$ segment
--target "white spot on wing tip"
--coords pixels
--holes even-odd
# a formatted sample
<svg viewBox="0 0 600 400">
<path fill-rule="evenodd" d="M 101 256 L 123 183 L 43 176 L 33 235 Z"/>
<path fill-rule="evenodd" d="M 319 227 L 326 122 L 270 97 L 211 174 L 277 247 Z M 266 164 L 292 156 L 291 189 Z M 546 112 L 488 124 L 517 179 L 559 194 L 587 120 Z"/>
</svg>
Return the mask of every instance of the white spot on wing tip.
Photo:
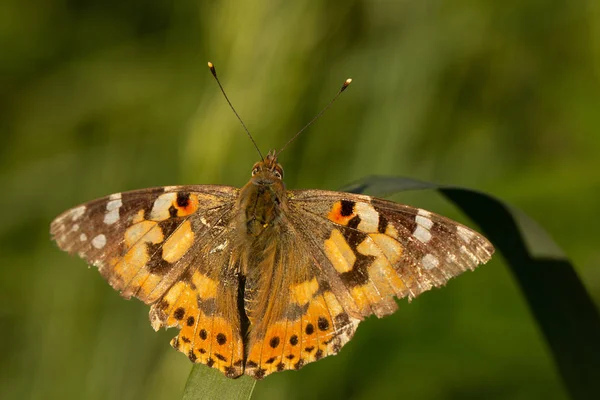
<svg viewBox="0 0 600 400">
<path fill-rule="evenodd" d="M 95 248 L 100 249 L 104 247 L 106 243 L 106 237 L 104 234 L 100 234 L 98 235 L 92 239 L 92 244 Z"/>
<path fill-rule="evenodd" d="M 426 254 L 422 259 L 422 262 L 424 269 L 429 270 L 435 268 L 439 266 L 439 259 L 435 256 L 434 255 L 429 253 L 430 254 Z"/>
<path fill-rule="evenodd" d="M 457 229 L 457 233 L 458 235 L 462 240 L 468 244 L 472 239 L 475 235 L 475 233 L 468 229 L 462 226 L 458 226 Z"/>
<path fill-rule="evenodd" d="M 82 242 L 87 240 L 87 235 L 85 233 L 81 233 L 81 235 L 79 237 L 80 241 L 82 241 Z"/>
<path fill-rule="evenodd" d="M 122 197 L 121 193 L 117 193 L 113 194 L 109 196 L 109 200 L 117 200 L 122 198 Z"/>
<path fill-rule="evenodd" d="M 85 205 L 82 205 L 71 210 L 69 214 L 71 217 L 72 221 L 76 221 L 77 220 L 85 213 L 86 207 Z"/>
</svg>

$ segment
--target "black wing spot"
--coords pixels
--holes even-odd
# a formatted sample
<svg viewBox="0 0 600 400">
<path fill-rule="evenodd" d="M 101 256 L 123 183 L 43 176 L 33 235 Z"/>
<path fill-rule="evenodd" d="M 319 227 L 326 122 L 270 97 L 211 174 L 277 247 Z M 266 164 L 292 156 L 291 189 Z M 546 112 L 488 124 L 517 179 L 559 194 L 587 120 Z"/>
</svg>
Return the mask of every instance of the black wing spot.
<svg viewBox="0 0 600 400">
<path fill-rule="evenodd" d="M 321 316 L 321 317 L 318 318 L 318 322 L 317 324 L 318 328 L 322 331 L 325 331 L 329 329 L 329 322 L 326 318 Z"/>
<path fill-rule="evenodd" d="M 258 366 L 259 365 L 255 362 L 253 361 L 249 361 L 246 363 L 246 367 L 250 368 L 254 368 Z"/>
<path fill-rule="evenodd" d="M 215 352 L 215 357 L 222 361 L 226 362 L 227 361 L 226 357 L 223 356 L 223 355 L 216 353 Z"/>
<path fill-rule="evenodd" d="M 214 365 L 215 361 L 211 358 L 209 357 L 207 360 L 206 365 L 210 367 L 212 367 Z"/>
<path fill-rule="evenodd" d="M 183 208 L 187 207 L 189 204 L 190 197 L 190 193 L 188 192 L 178 192 L 177 194 L 177 198 L 176 203 L 177 201 L 177 206 Z"/>
<path fill-rule="evenodd" d="M 314 333 L 314 326 L 310 323 L 306 325 L 305 332 L 308 335 L 310 335 Z"/>
<path fill-rule="evenodd" d="M 197 357 L 194 353 L 193 349 L 190 349 L 189 353 L 188 354 L 188 358 L 193 362 L 195 362 L 197 358 Z"/>
<path fill-rule="evenodd" d="M 207 331 L 205 329 L 201 329 L 199 333 L 199 336 L 202 340 L 206 340 L 208 335 L 207 336 Z"/>
<path fill-rule="evenodd" d="M 172 204 L 169 208 L 169 214 L 171 218 L 176 218 L 178 213 L 178 209 L 174 206 Z"/>
<path fill-rule="evenodd" d="M 385 233 L 388 225 L 388 221 L 381 215 L 379 215 L 378 228 L 378 232 L 381 233 Z"/>
<path fill-rule="evenodd" d="M 304 365 L 304 359 L 301 358 L 295 365 L 294 363 L 294 368 L 297 370 L 303 367 Z"/>
<path fill-rule="evenodd" d="M 348 221 L 347 226 L 350 228 L 357 229 L 361 221 L 361 218 L 357 215 L 356 215 Z"/>
<path fill-rule="evenodd" d="M 216 337 L 217 343 L 220 345 L 224 345 L 227 341 L 226 335 L 222 333 L 218 333 Z"/>
<path fill-rule="evenodd" d="M 267 364 L 272 364 L 276 359 L 276 357 L 272 357 L 270 358 L 264 362 Z"/>
<path fill-rule="evenodd" d="M 226 367 L 225 368 L 225 373 L 227 377 L 232 378 L 236 376 L 237 376 L 238 373 L 236 368 L 228 366 Z"/>
<path fill-rule="evenodd" d="M 255 378 L 259 379 L 263 379 L 265 375 L 266 369 L 261 369 L 263 368 L 256 370 L 255 375 L 254 373 Z"/>
<path fill-rule="evenodd" d="M 341 216 L 346 217 L 352 215 L 354 211 L 355 202 L 347 200 L 342 200 L 341 203 L 341 210 L 340 212 Z"/>
<path fill-rule="evenodd" d="M 281 362 L 279 363 L 278 363 L 277 367 L 277 371 L 283 371 L 285 368 L 285 364 Z"/>
<path fill-rule="evenodd" d="M 323 352 L 320 348 L 315 354 L 315 359 L 318 360 L 322 358 L 323 356 Z"/>
<path fill-rule="evenodd" d="M 184 336 L 182 336 L 181 339 L 184 343 L 191 343 L 191 340 L 188 338 Z"/>
<path fill-rule="evenodd" d="M 189 316 L 186 322 L 188 327 L 189 325 L 190 327 L 194 325 L 195 321 L 194 317 L 193 316 Z"/>
<path fill-rule="evenodd" d="M 313 346 L 309 347 L 306 347 L 304 350 L 309 353 L 313 351 L 315 347 Z"/>
<path fill-rule="evenodd" d="M 280 343 L 280 338 L 276 336 L 271 338 L 270 343 L 269 343 L 272 348 L 277 348 Z"/>
<path fill-rule="evenodd" d="M 335 317 L 336 326 L 337 324 L 340 328 L 341 327 L 351 324 L 350 323 L 349 317 L 347 313 L 344 312 L 339 314 Z"/>
<path fill-rule="evenodd" d="M 184 308 L 180 307 L 176 309 L 173 315 L 175 319 L 180 320 L 182 320 L 185 314 L 185 312 Z"/>
<path fill-rule="evenodd" d="M 294 346 L 298 344 L 298 337 L 297 335 L 293 335 L 291 336 L 289 341 L 292 346 Z"/>
</svg>

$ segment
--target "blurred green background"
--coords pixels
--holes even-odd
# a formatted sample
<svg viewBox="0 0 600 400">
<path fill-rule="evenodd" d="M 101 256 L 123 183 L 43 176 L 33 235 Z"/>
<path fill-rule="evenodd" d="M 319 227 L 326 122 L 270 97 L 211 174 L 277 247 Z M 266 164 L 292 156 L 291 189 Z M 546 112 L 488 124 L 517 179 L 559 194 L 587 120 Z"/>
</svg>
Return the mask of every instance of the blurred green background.
<svg viewBox="0 0 600 400">
<path fill-rule="evenodd" d="M 317 2 L 272 0 L 251 2 L 145 1 L 4 0 L 0 5 L 0 133 L 0 186 L 2 190 L 0 214 L 0 399 L 179 399 L 192 364 L 167 344 L 176 331 L 152 332 L 143 303 L 124 300 L 80 260 L 60 252 L 48 237 L 49 222 L 63 210 L 105 194 L 144 187 L 193 183 L 244 185 L 257 155 L 206 69 L 206 61 L 214 62 L 231 99 L 263 151 L 280 146 L 322 108 L 348 76 L 355 81 L 336 104 L 281 156 L 288 187 L 333 189 L 370 174 L 402 175 L 485 190 L 521 208 L 544 226 L 570 256 L 597 305 L 600 301 L 598 230 L 600 207 L 600 69 L 600 3 L 592 1 L 356 1 Z M 300 371 L 274 374 L 256 386 L 255 399 L 291 398 L 520 399 L 567 397 L 548 350 L 499 254 L 491 263 L 411 302 L 401 299 L 399 312 L 380 321 L 370 317 L 340 354 L 310 365 Z M 431 193 L 394 198 L 465 221 L 453 208 Z"/>
</svg>

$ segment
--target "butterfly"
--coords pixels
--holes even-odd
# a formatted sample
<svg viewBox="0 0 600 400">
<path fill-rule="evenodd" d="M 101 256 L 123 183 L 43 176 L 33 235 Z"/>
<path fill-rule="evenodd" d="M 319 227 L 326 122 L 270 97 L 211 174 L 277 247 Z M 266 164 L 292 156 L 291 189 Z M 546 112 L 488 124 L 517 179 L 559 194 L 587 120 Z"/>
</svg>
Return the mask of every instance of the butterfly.
<svg viewBox="0 0 600 400">
<path fill-rule="evenodd" d="M 428 211 L 365 195 L 321 190 L 287 190 L 283 182 L 283 170 L 276 151 L 271 151 L 252 167 L 250 180 L 243 188 L 215 185 L 170 186 L 118 193 L 86 203 L 62 213 L 51 223 L 51 234 L 61 249 L 79 256 L 96 267 L 109 284 L 126 298 L 136 297 L 150 306 L 150 322 L 154 329 L 177 327 L 180 331 L 170 344 L 194 362 L 218 369 L 228 377 L 235 378 L 245 374 L 260 380 L 273 372 L 299 369 L 307 364 L 337 353 L 352 338 L 359 323 L 368 316 L 384 317 L 397 309 L 395 298 L 413 298 L 432 288 L 444 285 L 449 279 L 488 261 L 495 249 L 482 235 L 456 222 Z"/>
</svg>

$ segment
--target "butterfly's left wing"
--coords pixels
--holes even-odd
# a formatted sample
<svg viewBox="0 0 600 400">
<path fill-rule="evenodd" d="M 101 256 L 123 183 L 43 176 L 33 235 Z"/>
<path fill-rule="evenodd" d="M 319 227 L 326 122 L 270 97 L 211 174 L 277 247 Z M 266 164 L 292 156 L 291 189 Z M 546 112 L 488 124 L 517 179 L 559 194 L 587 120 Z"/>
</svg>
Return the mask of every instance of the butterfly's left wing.
<svg viewBox="0 0 600 400">
<path fill-rule="evenodd" d="M 269 297 L 278 301 L 258 303 L 255 313 L 263 317 L 252 330 L 248 341 L 249 355 L 246 373 L 259 378 L 278 370 L 295 369 L 328 355 L 336 354 L 352 337 L 359 322 L 369 315 L 385 316 L 398 309 L 394 298 L 414 297 L 431 288 L 443 285 L 451 278 L 488 261 L 495 249 L 484 237 L 470 229 L 446 218 L 420 209 L 366 196 L 344 193 L 314 190 L 288 192 L 288 209 L 284 211 L 281 225 L 286 228 L 280 234 L 272 258 L 263 264 L 272 269 L 257 287 L 269 287 Z"/>
<path fill-rule="evenodd" d="M 67 211 L 55 219 L 51 226 L 51 233 L 61 249 L 79 255 L 90 264 L 97 266 L 103 277 L 125 298 L 136 297 L 151 306 L 150 319 L 155 331 L 162 327 L 180 327 L 179 335 L 170 342 L 174 347 L 188 356 L 191 361 L 217 368 L 231 378 L 243 373 L 243 344 L 237 300 L 238 296 L 237 255 L 232 252 L 238 189 L 226 186 L 194 185 L 147 189 L 116 194 L 93 201 Z"/>
</svg>

